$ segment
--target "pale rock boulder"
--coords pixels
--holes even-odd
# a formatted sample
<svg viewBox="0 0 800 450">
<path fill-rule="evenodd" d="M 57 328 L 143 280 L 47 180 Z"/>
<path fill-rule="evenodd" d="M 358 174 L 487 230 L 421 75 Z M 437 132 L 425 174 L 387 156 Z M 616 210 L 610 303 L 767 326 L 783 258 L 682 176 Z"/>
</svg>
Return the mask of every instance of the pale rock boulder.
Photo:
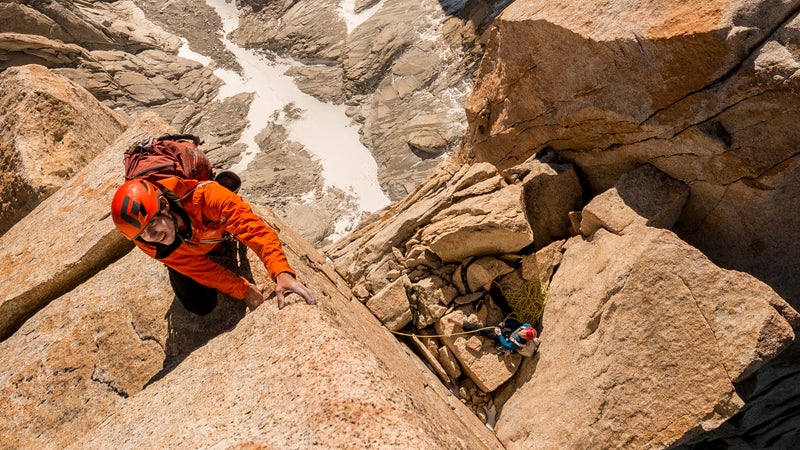
<svg viewBox="0 0 800 450">
<path fill-rule="evenodd" d="M 412 334 L 409 338 L 412 344 L 417 350 L 423 359 L 433 370 L 439 377 L 440 380 L 447 385 L 453 384 L 450 376 L 438 359 L 438 352 L 435 348 L 433 349 L 425 343 L 416 335 Z M 425 340 L 430 341 L 430 338 Z"/>
<path fill-rule="evenodd" d="M 469 257 L 516 252 L 533 242 L 534 237 L 529 224 L 524 215 L 521 201 L 522 187 L 518 185 L 510 185 L 496 192 L 463 200 L 444 210 L 432 219 L 432 223 L 418 233 L 418 240 L 428 243 L 432 251 L 444 261 L 448 262 L 459 261 Z"/>
<path fill-rule="evenodd" d="M 421 242 L 412 238 L 418 229 L 429 224 L 434 215 L 453 204 L 453 194 L 457 191 L 490 178 L 496 174 L 496 169 L 491 164 L 467 166 L 445 160 L 430 175 L 426 181 L 418 186 L 411 195 L 392 205 L 385 210 L 375 214 L 354 232 L 337 242 L 325 248 L 325 253 L 334 260 L 338 271 L 346 279 L 354 285 L 387 261 L 396 259 L 391 252 L 392 247 L 407 246 L 409 250 Z"/>
<path fill-rule="evenodd" d="M 498 175 L 470 186 L 469 187 L 458 191 L 453 194 L 454 198 L 458 199 L 459 198 L 476 196 L 490 193 L 500 189 L 507 185 L 504 179 L 499 175 Z"/>
<path fill-rule="evenodd" d="M 459 378 L 462 374 L 458 361 L 452 351 L 446 346 L 441 346 L 437 352 L 437 360 L 449 376 L 454 380 Z"/>
<path fill-rule="evenodd" d="M 774 305 L 782 304 L 785 312 L 792 309 L 763 283 L 743 273 L 721 269 L 667 230 L 640 226 L 619 237 L 600 228 L 589 240 L 573 237 L 551 284 L 543 321 L 542 342 L 534 371 L 506 402 L 497 421 L 496 433 L 507 448 L 588 448 L 599 444 L 610 447 L 661 448 L 685 442 L 706 430 L 714 429 L 735 414 L 743 404 L 732 383 L 746 378 L 768 360 L 782 351 L 795 338 L 791 326 Z M 796 318 L 796 312 L 783 313 Z"/>
<path fill-rule="evenodd" d="M 403 264 L 407 269 L 414 269 L 420 267 L 425 267 L 435 269 L 441 266 L 442 262 L 427 246 L 420 244 L 412 244 L 411 248 L 407 251 Z"/>
<path fill-rule="evenodd" d="M 93 277 L 89 281 L 54 301 L 30 319 L 11 337 L 0 343 L 0 399 L 4 406 L 0 412 L 0 448 L 64 448 L 104 420 L 107 415 L 122 407 L 126 400 L 141 391 L 147 382 L 161 370 L 166 356 L 169 327 L 165 317 L 173 298 L 165 268 L 137 250 Z M 42 261 L 51 266 L 53 261 Z M 147 278 L 149 282 L 136 281 Z"/>
<path fill-rule="evenodd" d="M 466 296 L 469 292 L 466 283 L 464 279 L 464 274 L 466 270 L 465 264 L 463 263 L 457 266 L 451 278 L 453 285 L 457 290 L 461 296 Z M 473 293 L 469 295 L 481 295 L 477 293 Z M 461 300 L 460 298 L 457 300 Z"/>
<path fill-rule="evenodd" d="M 653 166 L 648 164 L 627 173 L 621 177 L 614 187 L 592 199 L 582 211 L 580 230 L 584 236 L 589 236 L 599 228 L 604 228 L 613 233 L 620 234 L 631 224 L 640 224 L 660 228 L 670 229 L 679 218 L 689 194 L 689 188 L 686 184 L 666 175 Z"/>
<path fill-rule="evenodd" d="M 392 255 L 384 259 L 366 275 L 366 283 L 369 289 L 373 292 L 377 292 L 398 279 L 403 275 L 403 267 L 396 261 L 396 256 Z"/>
<path fill-rule="evenodd" d="M 0 280 L 0 338 L 5 338 L 26 318 L 55 298 L 79 285 L 100 269 L 128 252 L 133 246 L 114 226 L 109 212 L 112 195 L 123 181 L 122 149 L 149 136 L 160 135 L 171 130 L 163 120 L 152 114 L 143 114 L 137 121 L 93 159 L 89 165 L 74 176 L 58 190 L 0 238 L 0 264 L 11 272 Z"/>
<path fill-rule="evenodd" d="M 0 36 L 0 69 L 4 69 L 16 65 L 36 64 L 48 67 L 69 64 L 86 53 L 84 49 L 77 45 L 52 40 L 42 36 L 16 33 L 2 32 Z"/>
<path fill-rule="evenodd" d="M 476 259 L 468 264 L 466 271 L 467 288 L 472 292 L 476 292 L 482 289 L 489 291 L 491 285 L 496 279 L 513 271 L 515 269 L 506 262 L 494 257 L 488 256 L 484 256 Z"/>
<path fill-rule="evenodd" d="M 467 109 L 470 126 L 467 149 L 481 160 L 494 161 L 503 158 L 502 168 L 512 166 L 549 145 L 556 150 L 571 149 L 582 150 L 605 149 L 614 144 L 628 144 L 685 129 L 693 116 L 712 117 L 724 103 L 729 105 L 749 95 L 743 92 L 736 98 L 717 97 L 728 85 L 737 84 L 740 73 L 750 71 L 751 64 L 737 67 L 785 21 L 794 7 L 791 1 L 772 6 L 752 1 L 710 1 L 698 8 L 686 5 L 678 7 L 671 1 L 617 3 L 611 8 L 598 8 L 596 4 L 577 1 L 548 3 L 537 0 L 524 0 L 511 4 L 496 21 Z M 771 80 L 762 89 L 781 89 L 782 80 Z M 692 109 L 702 99 L 713 102 L 704 108 Z M 720 90 L 713 82 L 723 79 L 723 86 Z"/>
<path fill-rule="evenodd" d="M 445 314 L 448 305 L 457 295 L 456 289 L 448 285 L 439 276 L 431 275 L 412 284 L 412 291 L 416 300 L 416 310 L 417 314 L 415 320 L 416 328 L 420 329 L 425 328 L 431 325 Z"/>
<path fill-rule="evenodd" d="M 530 169 L 521 182 L 523 189 L 523 201 L 525 205 L 525 213 L 533 231 L 535 248 L 541 249 L 555 240 L 564 238 L 569 235 L 570 221 L 568 216 L 569 212 L 580 209 L 583 204 L 582 196 L 583 192 L 574 167 L 570 164 L 545 163 L 533 160 L 530 164 Z"/>
<path fill-rule="evenodd" d="M 533 254 L 524 256 L 520 263 L 520 267 L 521 277 L 526 280 L 535 280 L 541 283 L 548 285 L 558 266 L 560 265 L 563 255 L 564 240 L 559 240 L 551 243 Z"/>
<path fill-rule="evenodd" d="M 463 323 L 477 324 L 484 325 L 492 323 L 497 323 L 501 320 L 499 311 L 488 311 L 488 307 L 476 313 L 471 307 L 461 307 L 446 315 L 435 323 L 437 334 L 444 336 L 440 338 L 460 364 L 462 371 L 484 392 L 492 392 L 512 377 L 522 361 L 522 356 L 515 352 L 497 352 L 494 339 L 476 334 L 464 334 Z"/>
<path fill-rule="evenodd" d="M 493 164 L 482 162 L 467 166 L 467 171 L 462 177 L 453 179 L 452 182 L 454 189 L 453 196 L 458 197 L 465 197 L 464 192 L 469 191 L 475 187 L 486 183 L 496 179 L 499 173 L 496 167 Z M 481 194 L 486 192 L 481 190 Z"/>
<path fill-rule="evenodd" d="M 406 325 L 411 322 L 412 318 L 408 296 L 408 292 L 411 288 L 411 281 L 404 275 L 386 286 L 365 302 L 367 307 L 372 313 L 379 320 L 391 331 L 396 331 L 402 328 Z"/>
<path fill-rule="evenodd" d="M 3 111 L 3 127 L 0 131 L 0 210 L 0 235 L 7 230 L 65 183 L 86 165 L 124 130 L 127 123 L 123 117 L 101 104 L 84 89 L 64 77 L 57 75 L 40 65 L 27 65 L 7 69 L 0 74 L 0 107 Z"/>
</svg>

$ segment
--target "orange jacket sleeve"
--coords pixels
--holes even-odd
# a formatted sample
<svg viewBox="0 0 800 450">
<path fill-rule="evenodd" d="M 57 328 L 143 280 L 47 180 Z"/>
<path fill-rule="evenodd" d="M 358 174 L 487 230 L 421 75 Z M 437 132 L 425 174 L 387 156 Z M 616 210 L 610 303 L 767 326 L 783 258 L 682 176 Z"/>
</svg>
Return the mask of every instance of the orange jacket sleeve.
<svg viewBox="0 0 800 450">
<path fill-rule="evenodd" d="M 198 187 L 196 195 L 200 195 L 204 203 L 202 208 L 203 214 L 209 220 L 221 223 L 224 229 L 246 245 L 256 253 L 265 266 L 271 278 L 275 280 L 280 273 L 285 272 L 296 274 L 289 264 L 279 239 L 277 233 L 258 216 L 252 212 L 250 205 L 235 194 L 216 183 L 208 183 Z"/>
</svg>

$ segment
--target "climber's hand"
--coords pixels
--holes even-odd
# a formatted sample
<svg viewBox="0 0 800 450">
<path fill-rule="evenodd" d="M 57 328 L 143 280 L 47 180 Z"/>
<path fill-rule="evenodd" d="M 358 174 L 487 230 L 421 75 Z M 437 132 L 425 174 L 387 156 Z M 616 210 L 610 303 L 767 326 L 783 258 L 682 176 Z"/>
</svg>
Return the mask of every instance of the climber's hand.
<svg viewBox="0 0 800 450">
<path fill-rule="evenodd" d="M 247 306 L 251 311 L 256 309 L 260 305 L 264 302 L 265 299 L 263 293 L 263 286 L 257 286 L 253 284 L 249 284 L 247 293 L 244 301 Z"/>
<path fill-rule="evenodd" d="M 278 302 L 278 308 L 281 309 L 285 306 L 285 295 L 289 293 L 294 293 L 300 295 L 309 305 L 316 305 L 317 301 L 313 293 L 308 288 L 298 281 L 296 279 L 291 273 L 283 272 L 277 275 L 275 292 Z"/>
</svg>

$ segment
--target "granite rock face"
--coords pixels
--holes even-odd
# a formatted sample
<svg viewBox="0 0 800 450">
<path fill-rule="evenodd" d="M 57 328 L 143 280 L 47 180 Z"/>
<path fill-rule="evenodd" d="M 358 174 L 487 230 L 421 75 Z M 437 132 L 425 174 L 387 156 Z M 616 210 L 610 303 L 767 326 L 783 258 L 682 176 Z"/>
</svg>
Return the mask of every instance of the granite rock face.
<svg viewBox="0 0 800 450">
<path fill-rule="evenodd" d="M 272 211 L 257 205 L 254 210 L 278 231 L 291 264 L 321 301 L 315 308 L 295 298 L 280 312 L 272 300 L 249 313 L 239 301 L 223 298 L 213 314 L 198 319 L 174 300 L 162 267 L 132 248 L 111 226 L 106 205 L 122 177 L 118 151 L 136 139 L 178 129 L 209 135 L 207 151 L 218 168 L 237 161 L 251 93 L 217 100 L 216 64 L 234 71 L 238 67 L 214 33 L 222 24 L 205 2 L 140 0 L 133 2 L 33 2 L 0 4 L 0 52 L 11 67 L 34 61 L 82 85 L 106 104 L 138 119 L 124 132 L 114 132 L 102 152 L 0 238 L 0 262 L 10 269 L 0 301 L 0 401 L 0 447 L 89 448 L 225 448 L 388 447 L 419 448 L 768 447 L 789 447 L 797 440 L 798 316 L 796 310 L 797 210 L 795 111 L 796 2 L 714 2 L 688 7 L 671 2 L 595 4 L 516 0 L 483 36 L 487 22 L 506 2 L 354 2 L 363 23 L 306 2 L 239 1 L 243 24 L 233 36 L 242 37 L 264 17 L 284 22 L 298 40 L 277 29 L 253 46 L 279 45 L 281 54 L 303 62 L 291 72 L 307 92 L 344 104 L 367 142 L 410 149 L 413 158 L 376 156 L 387 174 L 407 162 L 421 178 L 393 175 L 387 190 L 402 198 L 321 254 Z M 322 240 L 339 213 L 337 198 L 310 206 L 297 203 L 296 187 L 322 186 L 317 164 L 288 133 L 302 108 L 287 104 L 255 138 L 262 151 L 244 183 L 255 203 L 275 200 L 284 214 L 306 215 L 297 228 Z M 540 349 L 532 358 L 501 348 L 494 328 L 511 317 L 530 322 L 540 334 Z M 455 158 L 437 159 L 461 138 L 459 112 L 440 113 L 470 91 L 465 83 L 486 42 L 488 46 L 468 108 L 465 144 Z M 262 265 L 240 246 L 224 254 L 241 274 L 272 287 Z M 216 60 L 208 67 L 176 56 L 183 42 L 165 29 L 177 31 Z M 191 11 L 182 22 L 161 12 L 168 4 Z M 312 28 L 310 14 L 318 14 L 326 29 Z"/>
<path fill-rule="evenodd" d="M 589 241 L 573 237 L 551 282 L 547 307 L 542 323 L 543 341 L 533 374 L 504 404 L 497 423 L 497 435 L 507 448 L 528 448 L 532 445 L 551 448 L 606 446 L 611 447 L 664 448 L 689 441 L 705 430 L 715 429 L 744 405 L 733 386 L 786 348 L 795 336 L 791 326 L 770 303 L 785 302 L 765 285 L 746 274 L 719 269 L 699 252 L 669 232 L 639 225 L 620 237 L 601 228 Z M 534 414 L 525 405 L 536 405 Z"/>
<path fill-rule="evenodd" d="M 320 305 L 310 307 L 294 295 L 280 312 L 272 295 L 267 303 L 246 315 L 243 302 L 223 297 L 212 315 L 199 317 L 187 312 L 174 298 L 163 266 L 139 252 L 111 224 L 107 205 L 123 178 L 117 145 L 130 139 L 171 131 L 164 120 L 147 113 L 64 186 L 2 237 L 5 267 L 19 267 L 6 282 L 1 319 L 6 338 L 0 344 L 0 396 L 4 404 L 0 443 L 3 447 L 106 448 L 245 446 L 304 448 L 312 445 L 373 447 L 381 445 L 446 448 L 503 448 L 488 428 L 448 392 L 412 353 L 390 335 L 360 302 L 352 302 L 350 288 L 317 251 L 266 208 L 255 206 L 254 211 L 279 233 L 286 253 L 299 278 L 315 292 Z M 235 270 L 269 289 L 275 289 L 262 263 L 242 246 L 228 255 Z"/>
<path fill-rule="evenodd" d="M 97 271 L 128 252 L 134 246 L 114 228 L 109 211 L 112 195 L 124 180 L 121 149 L 128 147 L 125 143 L 152 135 L 159 135 L 171 130 L 165 121 L 155 114 L 145 114 L 72 177 L 57 191 L 45 200 L 1 237 L 3 244 L 0 248 L 0 262 L 6 267 L 14 269 L 0 280 L 0 336 L 7 337 L 27 318 L 56 298 L 70 291 L 92 277 Z M 93 108 L 103 109 L 96 103 Z"/>
<path fill-rule="evenodd" d="M 797 56 L 790 50 L 798 43 L 797 1 L 774 3 L 756 1 L 706 2 L 699 8 L 668 1 L 642 3 L 616 2 L 607 8 L 599 8 L 592 2 L 514 1 L 494 23 L 488 49 L 466 108 L 470 124 L 461 157 L 466 160 L 488 161 L 503 169 L 517 164 L 542 150 L 555 150 L 561 158 L 577 165 L 593 196 L 612 188 L 621 175 L 646 162 L 690 187 L 690 196 L 677 223 L 676 232 L 722 266 L 749 272 L 764 281 L 796 306 L 800 305 L 800 280 L 795 262 L 800 254 L 797 217 L 782 212 L 799 208 L 797 144 Z"/>
<path fill-rule="evenodd" d="M 0 73 L 0 108 L 3 112 L 3 127 L 0 131 L 0 157 L 2 173 L 0 177 L 0 235 L 33 209 L 39 203 L 57 190 L 123 131 L 127 124 L 125 119 L 101 104 L 84 89 L 37 64 L 10 68 Z"/>
<path fill-rule="evenodd" d="M 429 342 L 422 353 L 444 382 L 458 386 L 460 398 L 490 426 L 489 411 L 496 413 L 496 433 L 506 448 L 589 448 L 594 446 L 664 448 L 706 439 L 705 431 L 719 431 L 747 405 L 738 390 L 771 370 L 770 361 L 783 361 L 782 352 L 790 352 L 800 315 L 770 287 L 746 273 L 721 268 L 668 229 L 686 201 L 687 187 L 646 164 L 622 176 L 615 190 L 593 197 L 582 210 L 574 211 L 575 197 L 558 193 L 575 192 L 577 174 L 569 164 L 533 159 L 503 171 L 501 182 L 493 181 L 498 173 L 484 162 L 455 171 L 446 163 L 439 168 L 442 176 L 432 177 L 410 197 L 392 207 L 346 240 L 327 249 L 345 278 L 362 290 L 356 295 L 368 305 L 385 297 L 385 290 L 375 290 L 375 272 L 398 283 L 408 277 L 412 293 L 427 291 L 433 278 L 459 293 L 455 298 L 443 297 L 431 330 L 427 309 L 402 302 L 393 305 L 413 317 L 413 331 Z M 502 349 L 490 331 L 510 316 L 532 324 L 540 331 L 541 349 L 532 359 Z M 528 239 L 513 248 L 492 247 L 498 230 L 514 230 L 521 219 Z M 594 227 L 586 236 L 571 228 L 568 216 L 575 211 Z M 540 238 L 530 222 L 562 223 Z M 523 186 L 540 176 L 546 177 L 535 191 L 542 195 L 525 195 Z M 543 296 L 544 316 L 532 314 L 535 296 Z M 391 317 L 379 318 L 395 331 L 396 310 Z M 439 241 L 450 233 L 460 237 L 446 246 Z M 570 237 L 553 241 L 553 235 Z"/>
</svg>

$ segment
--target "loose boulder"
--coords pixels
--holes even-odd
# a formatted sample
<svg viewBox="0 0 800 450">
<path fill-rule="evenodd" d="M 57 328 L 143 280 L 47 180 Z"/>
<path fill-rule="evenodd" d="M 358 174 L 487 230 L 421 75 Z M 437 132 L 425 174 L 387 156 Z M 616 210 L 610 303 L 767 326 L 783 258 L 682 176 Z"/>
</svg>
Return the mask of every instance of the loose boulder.
<svg viewBox="0 0 800 450">
<path fill-rule="evenodd" d="M 432 251 L 444 261 L 450 262 L 463 260 L 469 257 L 516 252 L 533 242 L 534 237 L 529 224 L 524 215 L 521 200 L 521 186 L 511 185 L 498 192 L 469 198 L 459 202 L 441 212 L 432 219 L 432 223 L 418 233 L 420 241 L 428 243 Z"/>
<path fill-rule="evenodd" d="M 459 362 L 465 374 L 485 393 L 491 393 L 512 377 L 522 361 L 521 354 L 510 352 L 497 352 L 494 339 L 476 334 L 464 334 L 464 324 L 471 324 L 475 326 L 498 323 L 500 319 L 498 313 L 487 308 L 482 311 L 476 311 L 470 307 L 461 307 L 436 322 L 436 330 L 438 334 L 444 336 L 442 339 L 446 346 Z"/>
<path fill-rule="evenodd" d="M 405 275 L 386 286 L 377 293 L 366 302 L 367 307 L 390 331 L 396 331 L 402 328 L 406 325 L 411 322 L 412 318 L 408 297 L 407 290 L 411 288 L 411 282 Z"/>
<path fill-rule="evenodd" d="M 543 163 L 535 159 L 520 165 L 530 170 L 521 181 L 523 188 L 523 200 L 525 207 L 525 213 L 533 231 L 535 248 L 540 249 L 546 246 L 555 240 L 564 238 L 568 236 L 570 227 L 569 212 L 579 210 L 583 203 L 582 196 L 583 192 L 574 168 L 571 164 Z"/>
<path fill-rule="evenodd" d="M 0 132 L 0 236 L 65 183 L 96 156 L 126 128 L 127 122 L 123 117 L 104 106 L 87 91 L 69 80 L 38 65 L 27 65 L 7 69 L 0 73 L 0 108 L 3 112 L 3 127 Z"/>
</svg>

